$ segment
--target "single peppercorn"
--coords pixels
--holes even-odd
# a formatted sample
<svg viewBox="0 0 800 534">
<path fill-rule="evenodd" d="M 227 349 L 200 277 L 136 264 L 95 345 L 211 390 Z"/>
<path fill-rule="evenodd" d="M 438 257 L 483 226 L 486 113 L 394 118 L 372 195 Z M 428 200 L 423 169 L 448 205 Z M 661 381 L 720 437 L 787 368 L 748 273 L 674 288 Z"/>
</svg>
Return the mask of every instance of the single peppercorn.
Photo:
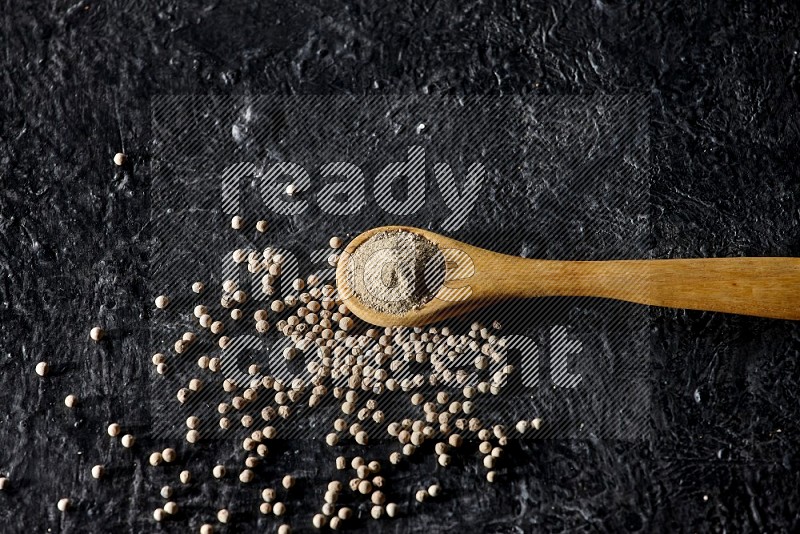
<svg viewBox="0 0 800 534">
<path fill-rule="evenodd" d="M 93 341 L 98 342 L 104 338 L 105 332 L 101 327 L 93 327 L 90 332 L 90 336 Z"/>
<path fill-rule="evenodd" d="M 214 476 L 214 478 L 221 478 L 225 477 L 225 473 L 228 471 L 225 468 L 225 466 L 220 464 L 221 465 L 215 465 L 211 472 Z"/>
<path fill-rule="evenodd" d="M 103 477 L 105 472 L 105 469 L 103 465 L 97 465 L 93 466 L 91 470 L 91 474 L 94 479 L 99 479 Z"/>
<path fill-rule="evenodd" d="M 49 364 L 46 362 L 38 362 L 35 369 L 36 374 L 42 377 L 46 376 L 49 372 Z"/>
</svg>

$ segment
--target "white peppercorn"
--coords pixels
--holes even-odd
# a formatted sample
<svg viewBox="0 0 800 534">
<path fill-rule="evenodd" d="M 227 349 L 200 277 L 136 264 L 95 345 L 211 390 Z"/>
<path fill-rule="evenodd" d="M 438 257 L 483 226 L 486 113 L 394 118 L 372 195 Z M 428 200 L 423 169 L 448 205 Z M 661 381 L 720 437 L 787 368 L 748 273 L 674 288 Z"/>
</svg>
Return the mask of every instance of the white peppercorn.
<svg viewBox="0 0 800 534">
<path fill-rule="evenodd" d="M 67 498 L 63 498 L 58 501 L 57 506 L 58 510 L 62 512 L 66 511 L 70 508 L 72 503 L 71 499 Z"/>
<path fill-rule="evenodd" d="M 245 469 L 240 473 L 239 478 L 240 482 L 245 483 L 249 483 L 253 481 L 254 475 L 253 471 L 249 469 Z"/>
<path fill-rule="evenodd" d="M 220 479 L 226 476 L 226 469 L 224 465 L 218 464 L 212 470 L 212 474 L 215 478 Z"/>
<path fill-rule="evenodd" d="M 159 452 L 152 452 L 149 458 L 149 462 L 151 466 L 157 466 L 161 464 L 163 459 L 161 453 Z"/>
<path fill-rule="evenodd" d="M 276 496 L 276 491 L 272 488 L 267 488 L 263 489 L 261 494 L 262 498 L 264 501 L 269 503 L 273 502 Z"/>
<path fill-rule="evenodd" d="M 75 395 L 69 394 L 65 399 L 65 405 L 70 408 L 74 408 L 77 404 L 78 403 L 78 399 Z"/>
<path fill-rule="evenodd" d="M 103 339 L 105 332 L 101 327 L 93 327 L 90 332 L 90 335 L 91 339 L 97 342 Z"/>
<path fill-rule="evenodd" d="M 93 466 L 91 470 L 91 474 L 94 479 L 98 479 L 102 478 L 105 472 L 104 466 L 99 464 L 94 466 Z"/>
<path fill-rule="evenodd" d="M 199 442 L 200 436 L 198 431 L 193 429 L 194 430 L 189 430 L 186 435 L 186 441 L 192 444 L 197 443 L 198 440 Z"/>
<path fill-rule="evenodd" d="M 115 165 L 119 166 L 123 166 L 126 162 L 126 155 L 123 153 L 116 153 L 113 159 Z"/>
<path fill-rule="evenodd" d="M 166 308 L 167 307 L 169 303 L 169 299 L 167 296 L 163 295 L 159 295 L 155 300 L 155 304 L 157 308 L 162 309 Z"/>
<path fill-rule="evenodd" d="M 357 468 L 356 472 L 359 479 L 364 479 L 368 477 L 370 473 L 369 469 L 366 465 L 362 465 Z"/>
<path fill-rule="evenodd" d="M 42 377 L 46 376 L 49 372 L 49 366 L 47 362 L 40 362 L 36 364 L 35 370 L 36 374 Z"/>
<path fill-rule="evenodd" d="M 374 491 L 371 496 L 371 502 L 376 505 L 383 505 L 385 502 L 385 496 L 382 491 Z"/>
<path fill-rule="evenodd" d="M 121 439 L 121 443 L 123 447 L 128 448 L 132 448 L 135 443 L 135 437 L 129 434 L 125 434 Z"/>
</svg>

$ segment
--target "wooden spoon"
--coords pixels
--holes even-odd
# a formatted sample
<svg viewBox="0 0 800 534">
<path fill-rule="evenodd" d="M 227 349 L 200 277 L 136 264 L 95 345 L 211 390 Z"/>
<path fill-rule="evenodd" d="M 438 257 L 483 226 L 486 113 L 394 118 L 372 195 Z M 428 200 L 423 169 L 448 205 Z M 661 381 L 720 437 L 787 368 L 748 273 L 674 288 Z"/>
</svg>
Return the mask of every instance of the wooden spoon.
<svg viewBox="0 0 800 534">
<path fill-rule="evenodd" d="M 458 315 L 506 299 L 551 296 L 603 297 L 647 305 L 723 312 L 800 321 L 800 258 L 778 257 L 755 257 L 592 261 L 562 261 L 527 259 L 487 251 L 425 230 L 402 226 L 387 226 L 372 229 L 354 238 L 345 249 L 337 266 L 337 289 L 348 308 L 366 322 L 381 326 L 419 326 Z M 421 306 L 401 314 L 384 313 L 366 306 L 351 289 L 348 283 L 348 261 L 355 249 L 375 234 L 388 231 L 403 231 L 415 233 L 435 244 L 443 255 L 446 263 L 444 282 L 441 288 L 431 288 L 436 296 Z"/>
</svg>

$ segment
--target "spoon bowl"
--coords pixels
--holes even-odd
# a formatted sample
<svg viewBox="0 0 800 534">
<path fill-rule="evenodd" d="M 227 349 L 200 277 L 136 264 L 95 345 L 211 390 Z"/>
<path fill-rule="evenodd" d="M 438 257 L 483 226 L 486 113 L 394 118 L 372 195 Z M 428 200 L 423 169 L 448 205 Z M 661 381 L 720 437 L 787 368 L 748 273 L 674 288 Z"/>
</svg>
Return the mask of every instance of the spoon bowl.
<svg viewBox="0 0 800 534">
<path fill-rule="evenodd" d="M 362 320 L 380 326 L 419 326 L 457 316 L 504 300 L 548 296 L 572 296 L 608 298 L 647 305 L 733 313 L 782 319 L 800 320 L 800 258 L 780 257 L 759 257 L 576 261 L 526 259 L 485 250 L 426 230 L 405 226 L 386 226 L 369 230 L 355 237 L 346 247 L 337 264 L 336 278 L 339 298 Z M 402 313 L 389 313 L 368 305 L 356 292 L 355 276 L 371 276 L 368 272 L 354 273 L 352 256 L 359 247 L 371 238 L 383 232 L 409 232 L 425 239 L 437 247 L 444 270 L 440 286 L 427 288 L 430 296 L 425 302 Z"/>
</svg>

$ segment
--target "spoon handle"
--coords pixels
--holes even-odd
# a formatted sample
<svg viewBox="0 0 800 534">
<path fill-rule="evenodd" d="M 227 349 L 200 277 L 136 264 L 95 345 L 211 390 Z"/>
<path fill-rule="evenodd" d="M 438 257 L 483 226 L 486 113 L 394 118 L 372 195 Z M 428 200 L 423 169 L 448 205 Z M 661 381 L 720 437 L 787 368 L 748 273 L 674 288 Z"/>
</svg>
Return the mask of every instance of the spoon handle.
<svg viewBox="0 0 800 534">
<path fill-rule="evenodd" d="M 495 265 L 491 275 L 484 282 L 488 290 L 484 297 L 582 296 L 609 298 L 648 305 L 723 312 L 783 319 L 800 320 L 800 258 L 776 257 L 753 257 L 686 259 L 591 261 L 553 261 L 503 257 L 494 260 L 505 265 Z"/>
</svg>

